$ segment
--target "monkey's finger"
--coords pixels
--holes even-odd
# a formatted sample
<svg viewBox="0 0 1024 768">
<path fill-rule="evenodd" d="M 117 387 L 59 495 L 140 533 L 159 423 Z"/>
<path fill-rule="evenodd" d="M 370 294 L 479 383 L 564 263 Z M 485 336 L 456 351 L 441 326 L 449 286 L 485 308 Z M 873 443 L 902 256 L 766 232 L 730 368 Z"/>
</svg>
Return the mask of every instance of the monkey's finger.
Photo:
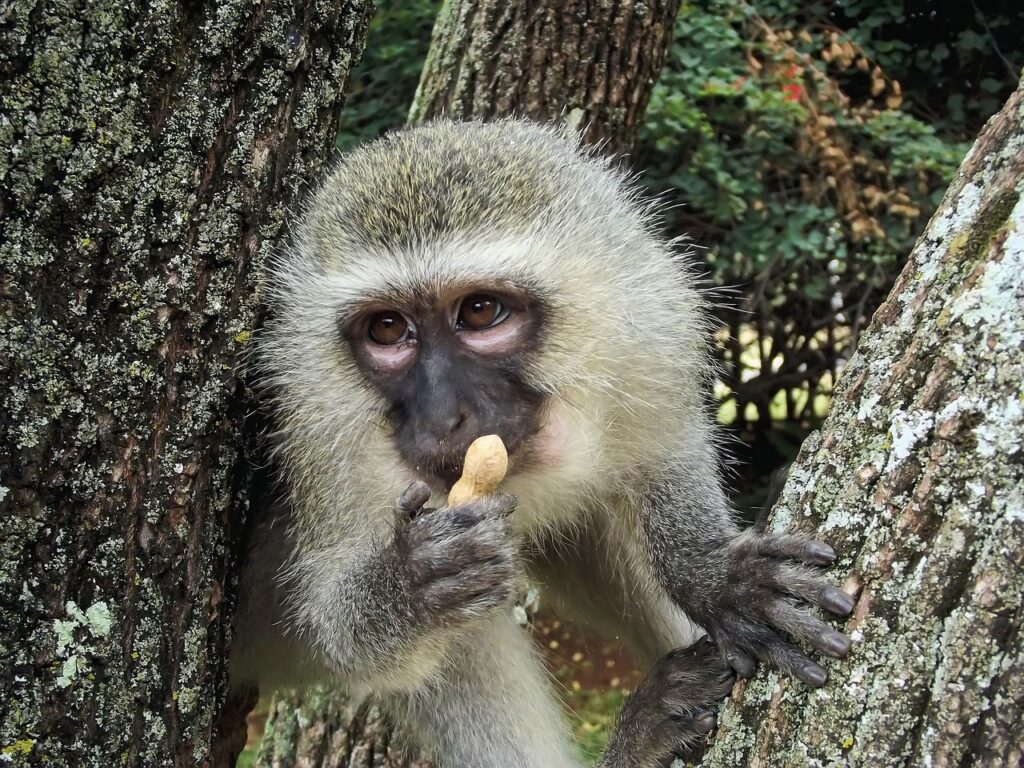
<svg viewBox="0 0 1024 768">
<path fill-rule="evenodd" d="M 420 480 L 415 480 L 409 485 L 398 499 L 396 505 L 399 511 L 407 517 L 411 519 L 421 513 L 423 507 L 427 502 L 431 494 L 429 485 L 425 482 Z"/>
<path fill-rule="evenodd" d="M 810 687 L 814 688 L 821 687 L 827 681 L 828 677 L 826 670 L 777 636 L 771 633 L 772 637 L 758 644 L 754 650 L 755 654 L 761 661 L 786 673 L 800 680 Z"/>
<path fill-rule="evenodd" d="M 665 674 L 665 683 L 686 702 L 697 700 L 716 702 L 725 698 L 732 689 L 738 677 L 735 671 L 719 657 L 710 666 L 687 669 L 674 669 Z"/>
<path fill-rule="evenodd" d="M 713 640 L 706 634 L 704 634 L 691 644 L 687 649 L 696 654 L 708 652 L 712 649 L 717 648 Z"/>
<path fill-rule="evenodd" d="M 506 581 L 511 581 L 511 575 L 507 579 L 494 577 L 493 573 L 480 569 L 470 572 L 465 572 L 446 578 L 437 580 L 423 589 L 424 598 L 431 604 L 440 607 L 456 607 L 472 602 L 484 600 L 491 596 L 500 601 L 511 594 L 511 588 Z"/>
<path fill-rule="evenodd" d="M 508 517 L 515 511 L 518 505 L 518 497 L 505 493 L 497 493 L 492 496 L 494 506 L 491 513 L 502 517 Z"/>
<path fill-rule="evenodd" d="M 693 720 L 694 728 L 699 734 L 704 735 L 708 734 L 715 730 L 717 723 L 717 719 L 715 713 L 710 710 L 701 710 L 693 714 Z"/>
<path fill-rule="evenodd" d="M 495 517 L 504 518 L 512 514 L 518 505 L 518 498 L 510 494 L 499 492 L 475 500 L 470 503 L 451 508 L 455 510 L 472 510 L 473 514 L 483 517 Z"/>
<path fill-rule="evenodd" d="M 423 593 L 424 600 L 435 610 L 456 612 L 461 618 L 470 618 L 478 616 L 511 598 L 512 589 L 505 579 L 494 578 L 494 574 L 478 571 L 463 574 L 438 581 L 426 588 Z"/>
<path fill-rule="evenodd" d="M 844 658 L 850 652 L 851 640 L 816 617 L 784 600 L 772 600 L 763 609 L 764 617 L 776 628 L 782 630 L 794 638 L 807 643 L 819 651 L 835 658 Z"/>
<path fill-rule="evenodd" d="M 470 508 L 460 508 L 459 510 L 441 509 L 432 511 L 429 515 L 420 513 L 411 519 L 406 535 L 410 543 L 413 556 L 424 560 L 433 557 L 448 556 L 436 550 L 447 546 L 451 546 L 451 542 L 459 541 L 466 532 L 474 529 L 483 519 Z"/>
<path fill-rule="evenodd" d="M 725 658 L 738 677 L 743 678 L 750 678 L 754 676 L 756 669 L 756 662 L 748 655 L 734 646 L 730 646 L 725 649 Z"/>
<path fill-rule="evenodd" d="M 784 565 L 770 573 L 768 583 L 776 589 L 812 603 L 833 614 L 845 616 L 851 613 L 855 604 L 853 597 L 841 590 L 812 570 L 801 566 Z"/>
<path fill-rule="evenodd" d="M 485 523 L 478 527 L 453 536 L 424 543 L 410 555 L 410 562 L 416 572 L 420 574 L 420 582 L 424 583 L 460 573 L 475 566 L 512 563 L 515 558 L 515 551 L 502 532 L 493 530 Z"/>
<path fill-rule="evenodd" d="M 836 554 L 833 548 L 824 542 L 810 539 L 800 536 L 784 534 L 762 536 L 757 539 L 757 550 L 759 554 L 776 558 L 789 558 L 816 565 L 829 565 L 835 560 Z"/>
</svg>

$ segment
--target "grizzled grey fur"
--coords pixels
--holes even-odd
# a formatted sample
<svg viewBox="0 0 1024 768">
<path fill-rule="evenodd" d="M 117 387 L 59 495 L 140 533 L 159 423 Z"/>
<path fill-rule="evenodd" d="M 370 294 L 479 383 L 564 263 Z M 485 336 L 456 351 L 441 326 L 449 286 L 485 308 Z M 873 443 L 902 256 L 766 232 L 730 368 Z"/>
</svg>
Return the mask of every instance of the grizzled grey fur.
<svg viewBox="0 0 1024 768">
<path fill-rule="evenodd" d="M 849 649 L 846 638 L 798 605 L 802 600 L 844 614 L 851 601 L 809 566 L 831 562 L 827 544 L 740 531 L 721 486 L 713 420 L 702 399 L 712 368 L 708 358 L 709 322 L 686 257 L 660 235 L 654 210 L 622 172 L 560 131 L 518 120 L 490 124 L 441 122 L 398 132 L 345 155 L 306 205 L 294 241 L 269 274 L 272 319 L 259 342 L 259 367 L 275 420 L 275 456 L 287 494 L 257 526 L 243 585 L 239 638 L 232 674 L 235 684 L 292 685 L 327 678 L 343 681 L 355 694 L 374 693 L 416 732 L 441 766 L 552 768 L 579 763 L 528 633 L 511 619 L 510 603 L 526 577 L 541 587 L 544 603 L 562 615 L 626 643 L 653 672 L 628 700 L 603 766 L 654 766 L 714 727 L 713 707 L 730 690 L 733 670 L 750 675 L 756 659 L 779 666 L 812 686 L 824 683 L 825 673 L 789 639 L 839 657 Z M 463 286 L 513 288 L 536 302 L 535 336 L 505 363 L 519 385 L 537 394 L 536 427 L 512 454 L 512 471 L 500 495 L 457 509 L 444 508 L 445 484 L 404 459 L 395 428 L 396 412 L 341 329 L 367 307 L 425 303 Z M 424 373 L 424 386 L 439 386 L 460 371 L 445 369 Z M 703 628 L 714 642 L 691 646 Z"/>
</svg>

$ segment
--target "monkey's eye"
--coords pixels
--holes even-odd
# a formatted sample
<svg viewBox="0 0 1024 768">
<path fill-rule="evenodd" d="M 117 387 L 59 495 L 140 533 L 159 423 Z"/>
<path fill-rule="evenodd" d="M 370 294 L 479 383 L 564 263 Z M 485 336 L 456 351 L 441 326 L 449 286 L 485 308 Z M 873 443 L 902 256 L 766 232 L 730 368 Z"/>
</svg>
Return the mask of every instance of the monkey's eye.
<svg viewBox="0 0 1024 768">
<path fill-rule="evenodd" d="M 464 298 L 459 308 L 456 323 L 456 329 L 481 330 L 500 324 L 509 316 L 509 310 L 499 299 L 491 295 L 483 294 L 474 294 Z"/>
<path fill-rule="evenodd" d="M 410 335 L 409 323 L 403 315 L 396 311 L 389 310 L 376 313 L 370 317 L 368 331 L 369 339 L 378 345 L 392 345 L 400 343 L 408 339 Z"/>
</svg>

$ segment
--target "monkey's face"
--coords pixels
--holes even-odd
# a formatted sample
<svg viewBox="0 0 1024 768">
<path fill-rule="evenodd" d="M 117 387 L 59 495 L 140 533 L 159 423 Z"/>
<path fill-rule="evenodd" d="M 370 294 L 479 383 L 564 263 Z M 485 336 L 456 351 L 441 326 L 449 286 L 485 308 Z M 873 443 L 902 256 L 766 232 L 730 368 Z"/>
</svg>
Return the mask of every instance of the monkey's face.
<svg viewBox="0 0 1024 768">
<path fill-rule="evenodd" d="M 525 361 L 538 346 L 544 311 L 542 305 L 524 289 L 507 284 L 449 286 L 442 290 L 414 290 L 387 301 L 368 301 L 342 322 L 342 329 L 360 369 L 384 398 L 398 453 L 417 474 L 439 480 L 449 488 L 461 474 L 462 460 L 471 441 L 484 434 L 498 434 L 509 450 L 513 471 L 528 465 L 530 440 L 540 429 L 543 394 L 531 386 L 523 375 Z"/>
<path fill-rule="evenodd" d="M 294 244 L 271 265 L 268 283 L 274 312 L 259 343 L 262 380 L 275 402 L 277 429 L 290 481 L 304 486 L 299 496 L 319 499 L 327 506 L 388 506 L 414 476 L 440 487 L 455 480 L 468 444 L 479 435 L 497 433 L 510 449 L 510 477 L 502 486 L 521 500 L 517 521 L 526 526 L 568 519 L 575 505 L 618 486 L 628 489 L 645 467 L 670 456 L 699 408 L 697 382 L 707 371 L 701 301 L 659 237 L 648 207 L 624 175 L 558 132 L 517 120 L 495 123 L 437 123 L 395 134 L 347 154 L 318 190 L 297 228 Z"/>
</svg>

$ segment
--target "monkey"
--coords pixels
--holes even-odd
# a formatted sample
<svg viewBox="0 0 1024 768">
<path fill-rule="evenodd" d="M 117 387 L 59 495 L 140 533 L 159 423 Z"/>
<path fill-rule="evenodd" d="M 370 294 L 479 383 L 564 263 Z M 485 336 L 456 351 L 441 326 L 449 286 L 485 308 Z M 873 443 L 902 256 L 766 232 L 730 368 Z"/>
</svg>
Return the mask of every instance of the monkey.
<svg viewBox="0 0 1024 768">
<path fill-rule="evenodd" d="M 688 251 L 660 233 L 659 207 L 615 161 L 583 146 L 567 129 L 508 118 L 492 122 L 436 122 L 397 131 L 341 155 L 299 214 L 290 243 L 267 269 L 269 318 L 257 341 L 255 369 L 273 418 L 272 452 L 285 491 L 256 526 L 241 583 L 230 679 L 270 688 L 338 680 L 355 696 L 374 695 L 442 767 L 555 768 L 580 764 L 529 636 L 512 617 L 511 605 L 527 579 L 556 613 L 625 644 L 651 672 L 627 700 L 601 766 L 620 768 L 655 766 L 715 728 L 715 707 L 761 661 L 817 688 L 827 675 L 806 648 L 840 659 L 850 650 L 850 639 L 808 610 L 811 604 L 840 617 L 852 612 L 852 598 L 821 575 L 836 553 L 822 541 L 742 529 L 727 498 L 719 464 L 717 431 L 704 394 L 712 375 L 709 311 Z M 483 434 L 500 435 L 510 455 L 502 492 L 453 509 L 444 503 L 470 442 Z"/>
</svg>

